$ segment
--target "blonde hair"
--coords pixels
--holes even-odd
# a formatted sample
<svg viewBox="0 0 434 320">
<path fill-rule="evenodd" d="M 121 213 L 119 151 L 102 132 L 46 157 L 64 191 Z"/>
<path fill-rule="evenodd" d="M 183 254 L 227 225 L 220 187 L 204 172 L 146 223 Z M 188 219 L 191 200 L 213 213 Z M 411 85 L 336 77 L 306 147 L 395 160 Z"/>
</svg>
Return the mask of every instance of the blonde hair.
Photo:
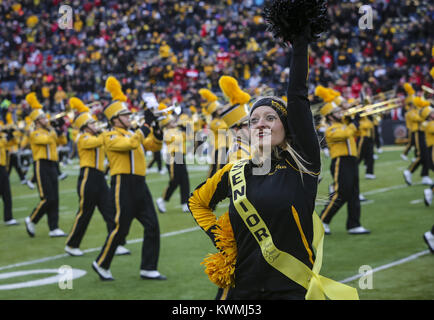
<svg viewBox="0 0 434 320">
<path fill-rule="evenodd" d="M 281 156 L 282 151 L 287 151 L 291 157 L 294 161 L 298 171 L 299 171 L 301 179 L 303 180 L 303 174 L 307 174 L 311 176 L 317 176 L 316 174 L 308 170 L 305 164 L 311 164 L 301 156 L 291 145 L 287 138 L 285 137 L 284 146 L 276 146 L 272 147 L 271 151 L 271 155 L 272 155 L 277 159 L 282 159 L 282 154 Z M 258 165 L 262 165 L 267 157 L 262 154 L 259 150 L 258 146 L 252 146 L 252 157 L 258 161 Z"/>
</svg>

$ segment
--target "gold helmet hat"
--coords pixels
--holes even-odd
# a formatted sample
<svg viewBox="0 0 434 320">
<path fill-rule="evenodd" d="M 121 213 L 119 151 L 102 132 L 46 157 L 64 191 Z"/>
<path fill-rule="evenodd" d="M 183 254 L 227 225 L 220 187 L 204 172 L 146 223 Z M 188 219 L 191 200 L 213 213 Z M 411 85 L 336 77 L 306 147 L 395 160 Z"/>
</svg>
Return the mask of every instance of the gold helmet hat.
<svg viewBox="0 0 434 320">
<path fill-rule="evenodd" d="M 94 118 L 92 116 L 89 111 L 91 110 L 78 98 L 76 97 L 70 97 L 69 102 L 71 109 L 75 110 L 79 113 L 78 114 L 75 118 L 73 124 L 76 128 L 80 129 L 90 123 L 95 122 Z"/>
<path fill-rule="evenodd" d="M 249 113 L 249 109 L 248 104 L 251 99 L 251 96 L 240 88 L 236 79 L 230 76 L 222 76 L 219 80 L 219 85 L 221 89 L 225 96 L 229 99 L 230 105 L 222 111 L 220 115 L 222 119 L 226 124 L 228 128 L 230 128 L 248 121 Z"/>
<path fill-rule="evenodd" d="M 120 115 L 127 115 L 132 113 L 128 109 L 126 104 L 127 98 L 124 94 L 120 83 L 115 77 L 109 76 L 106 81 L 105 88 L 111 95 L 112 99 L 112 103 L 104 109 L 103 113 L 109 121 L 116 117 Z"/>
<path fill-rule="evenodd" d="M 27 94 L 25 98 L 25 99 L 30 106 L 32 110 L 33 111 L 29 114 L 29 118 L 34 122 L 41 117 L 47 116 L 46 115 L 43 110 L 43 107 L 38 100 L 35 92 L 30 92 L 32 93 Z"/>
</svg>

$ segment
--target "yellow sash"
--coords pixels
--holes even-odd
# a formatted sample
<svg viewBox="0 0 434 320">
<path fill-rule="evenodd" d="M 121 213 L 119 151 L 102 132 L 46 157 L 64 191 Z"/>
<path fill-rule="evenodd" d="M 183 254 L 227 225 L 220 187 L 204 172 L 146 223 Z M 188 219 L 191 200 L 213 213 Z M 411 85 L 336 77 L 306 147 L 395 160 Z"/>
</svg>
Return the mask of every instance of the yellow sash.
<svg viewBox="0 0 434 320">
<path fill-rule="evenodd" d="M 316 252 L 316 258 L 312 270 L 298 259 L 286 252 L 282 251 L 275 247 L 271 234 L 266 225 L 256 210 L 246 197 L 246 182 L 244 174 L 244 168 L 249 160 L 241 160 L 234 164 L 231 169 L 229 177 L 232 189 L 232 194 L 234 206 L 248 228 L 260 246 L 264 259 L 273 267 L 295 282 L 307 289 L 306 300 L 323 300 L 327 297 L 333 300 L 359 300 L 358 294 L 356 289 L 325 277 L 319 274 L 322 264 L 324 232 L 322 223 L 318 215 L 314 211 L 313 216 L 313 229 L 314 233 L 313 246 Z"/>
</svg>

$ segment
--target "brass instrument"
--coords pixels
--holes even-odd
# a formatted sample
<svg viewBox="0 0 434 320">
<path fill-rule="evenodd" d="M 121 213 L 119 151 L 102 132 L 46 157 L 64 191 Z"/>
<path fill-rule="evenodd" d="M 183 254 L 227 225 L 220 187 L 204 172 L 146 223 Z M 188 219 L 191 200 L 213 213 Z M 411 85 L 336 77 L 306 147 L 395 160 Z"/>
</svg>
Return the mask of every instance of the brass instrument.
<svg viewBox="0 0 434 320">
<path fill-rule="evenodd" d="M 430 94 L 434 94 L 434 90 L 424 85 L 422 85 L 422 89 Z"/>
<path fill-rule="evenodd" d="M 400 98 L 393 98 L 395 99 L 391 99 L 380 102 L 374 104 L 364 105 L 360 105 L 360 104 L 347 110 L 344 114 L 344 116 L 349 116 L 372 109 L 377 108 L 377 107 L 396 102 L 400 100 Z"/>
<path fill-rule="evenodd" d="M 74 112 L 72 111 L 68 112 L 61 112 L 52 117 L 50 117 L 49 122 L 54 122 L 61 118 L 68 117 L 70 119 L 74 119 Z"/>
<path fill-rule="evenodd" d="M 403 106 L 400 104 L 395 104 L 393 103 L 389 105 L 381 108 L 377 108 L 377 109 L 364 112 L 363 112 L 359 115 L 362 117 L 372 115 L 393 109 Z"/>
</svg>

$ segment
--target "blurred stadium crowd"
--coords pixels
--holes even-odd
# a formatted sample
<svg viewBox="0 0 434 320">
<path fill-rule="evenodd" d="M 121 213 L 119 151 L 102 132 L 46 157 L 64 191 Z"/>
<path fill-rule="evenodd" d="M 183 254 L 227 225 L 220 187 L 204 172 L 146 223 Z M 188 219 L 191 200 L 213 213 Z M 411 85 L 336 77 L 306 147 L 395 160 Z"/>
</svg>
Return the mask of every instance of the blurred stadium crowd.
<svg viewBox="0 0 434 320">
<path fill-rule="evenodd" d="M 15 121 L 29 113 L 24 97 L 29 91 L 36 91 L 41 102 L 48 111 L 54 113 L 64 110 L 69 97 L 75 95 L 87 103 L 103 99 L 107 94 L 103 91 L 106 77 L 113 75 L 119 79 L 130 100 L 130 107 L 138 107 L 143 92 L 154 92 L 159 100 L 176 101 L 186 107 L 200 105 L 199 89 L 205 87 L 219 95 L 218 79 L 224 74 L 237 78 L 242 88 L 254 94 L 262 84 L 272 87 L 277 94 L 284 94 L 289 71 L 287 58 L 281 45 L 275 42 L 266 30 L 261 14 L 263 0 L 184 0 L 68 1 L 73 9 L 73 29 L 61 30 L 58 25 L 60 0 L 26 0 L 22 1 L 2 0 L 0 6 L 0 101 L 2 121 L 8 109 L 12 112 Z M 430 52 L 434 42 L 434 4 L 429 1 L 387 0 L 373 1 L 345 1 L 329 0 L 329 13 L 333 24 L 322 40 L 311 46 L 310 61 L 310 80 L 312 100 L 314 88 L 319 84 L 339 90 L 346 98 L 357 98 L 362 90 L 368 95 L 396 88 L 400 91 L 404 82 L 410 82 L 417 91 L 423 85 L 433 87 L 428 73 L 434 62 Z M 371 5 L 373 12 L 373 29 L 361 30 L 358 23 L 362 15 L 359 11 L 360 5 Z"/>
</svg>

